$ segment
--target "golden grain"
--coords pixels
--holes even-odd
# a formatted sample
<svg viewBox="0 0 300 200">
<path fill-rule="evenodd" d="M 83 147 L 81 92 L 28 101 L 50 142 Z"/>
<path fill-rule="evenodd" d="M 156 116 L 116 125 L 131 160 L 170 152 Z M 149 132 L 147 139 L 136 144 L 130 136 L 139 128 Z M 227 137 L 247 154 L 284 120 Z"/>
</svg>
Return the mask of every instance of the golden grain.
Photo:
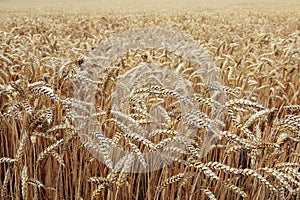
<svg viewBox="0 0 300 200">
<path fill-rule="evenodd" d="M 0 30 L 0 123 L 0 170 L 1 190 L 1 198 L 23 199 L 154 199 L 191 199 L 278 199 L 299 199 L 300 184 L 299 179 L 300 104 L 299 97 L 300 76 L 299 65 L 299 12 L 271 9 L 264 10 L 240 7 L 242 9 L 205 9 L 195 12 L 126 14 L 102 12 L 85 13 L 80 11 L 71 13 L 39 12 L 35 14 L 30 13 L 2 12 Z M 99 60 L 105 60 L 98 46 L 117 33 L 142 27 L 161 27 L 190 35 L 207 53 L 198 61 L 201 65 L 201 70 L 190 60 L 194 55 L 182 56 L 175 50 L 156 48 L 129 50 L 120 55 L 105 66 L 100 66 Z M 168 167 L 145 174 L 130 173 L 136 159 L 146 168 L 149 164 L 143 153 L 159 151 Z M 164 85 L 165 78 L 159 71 L 169 70 L 177 73 L 175 89 Z M 124 90 L 129 94 L 118 102 L 129 109 L 124 113 L 113 105 L 113 94 L 121 94 Z M 93 117 L 95 125 L 103 128 L 102 133 L 87 129 L 88 117 Z M 214 110 L 227 112 L 219 123 L 211 119 Z M 129 152 L 128 156 L 116 155 L 112 158 L 110 146 Z M 93 72 L 85 69 L 90 66 L 102 72 L 97 79 L 93 78 Z M 104 156 L 104 164 L 93 157 L 89 149 Z M 192 90 L 191 99 L 183 95 L 188 84 Z M 196 108 L 184 108 L 179 105 L 184 102 L 196 104 Z M 218 70 L 210 70 L 208 59 L 216 63 Z M 86 91 L 91 87 L 98 92 L 94 97 Z M 73 98 L 76 92 L 84 96 L 84 100 Z M 224 86 L 217 86 L 213 84 L 219 77 Z M 98 111 L 91 116 L 85 116 L 94 107 Z M 95 98 L 95 105 L 84 101 Z M 117 82 L 125 77 L 126 81 L 116 86 Z M 75 121 L 83 121 L 82 126 L 77 127 Z M 152 37 L 160 39 L 162 31 Z M 222 93 L 228 96 L 223 99 L 219 98 Z M 158 128 L 147 131 L 152 126 Z M 181 125 L 189 128 L 180 129 Z"/>
</svg>

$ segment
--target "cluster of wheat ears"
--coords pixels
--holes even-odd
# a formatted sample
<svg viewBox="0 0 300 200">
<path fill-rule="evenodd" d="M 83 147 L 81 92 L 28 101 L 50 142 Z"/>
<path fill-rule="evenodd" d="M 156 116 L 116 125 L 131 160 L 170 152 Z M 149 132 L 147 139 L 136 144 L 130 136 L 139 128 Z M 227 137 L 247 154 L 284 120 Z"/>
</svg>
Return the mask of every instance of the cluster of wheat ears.
<svg viewBox="0 0 300 200">
<path fill-rule="evenodd" d="M 300 198 L 300 99 L 300 35 L 299 12 L 259 10 L 201 10 L 196 12 L 169 14 L 131 14 L 123 15 L 115 13 L 59 13 L 52 12 L 30 13 L 2 12 L 0 19 L 0 168 L 1 199 L 286 199 Z M 102 50 L 97 47 L 114 35 L 131 29 L 144 27 L 160 27 L 189 35 L 207 53 L 205 59 L 199 61 L 200 66 L 209 68 L 208 62 L 215 63 L 223 83 L 216 88 L 200 72 L 196 65 L 174 51 L 163 48 L 141 49 L 132 50 L 114 59 L 105 67 L 96 65 Z M 185 113 L 180 103 L 183 98 L 181 93 L 185 88 L 178 84 L 176 89 L 163 85 L 180 78 L 186 80 L 193 92 L 191 96 L 196 108 Z M 155 159 L 146 160 L 144 154 L 159 151 L 162 155 L 154 171 L 134 173 L 134 163 L 141 163 L 138 167 L 146 169 Z M 87 119 L 91 94 L 87 94 L 87 86 L 95 88 L 93 121 Z M 168 81 L 168 77 L 152 69 L 175 71 L 179 76 Z M 223 110 L 216 126 L 211 117 L 215 108 Z M 115 154 L 107 149 L 112 146 L 116 149 L 124 149 L 131 154 Z M 84 69 L 101 69 L 100 76 L 92 80 L 92 72 Z M 101 131 L 88 130 L 90 126 L 99 126 Z M 156 128 L 146 135 L 150 123 Z M 87 122 L 82 126 L 77 126 L 76 121 Z M 77 92 L 83 99 L 73 97 Z M 102 155 L 103 160 L 97 158 L 96 154 Z M 154 36 L 160 38 L 159 31 Z M 219 94 L 226 96 L 220 100 Z M 168 163 L 161 168 L 161 163 Z M 122 77 L 124 82 L 118 82 Z M 213 95 L 211 91 L 219 92 Z M 115 107 L 116 102 L 120 109 Z"/>
</svg>

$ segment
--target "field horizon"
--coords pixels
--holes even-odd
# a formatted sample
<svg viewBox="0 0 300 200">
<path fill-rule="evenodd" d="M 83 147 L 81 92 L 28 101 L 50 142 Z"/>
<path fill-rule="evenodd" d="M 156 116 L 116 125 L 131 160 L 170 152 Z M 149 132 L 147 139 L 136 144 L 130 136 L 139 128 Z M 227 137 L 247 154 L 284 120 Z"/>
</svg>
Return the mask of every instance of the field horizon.
<svg viewBox="0 0 300 200">
<path fill-rule="evenodd" d="M 97 12 L 110 11 L 118 13 L 119 12 L 158 12 L 175 11 L 207 9 L 222 9 L 239 8 L 266 9 L 270 8 L 277 9 L 284 9 L 299 10 L 300 2 L 296 0 L 252 0 L 248 1 L 244 0 L 228 0 L 230 1 L 222 0 L 189 0 L 185 1 L 175 0 L 171 1 L 167 0 L 162 1 L 158 0 L 149 1 L 143 0 L 132 0 L 128 1 L 124 0 L 116 0 L 112 1 L 106 0 L 90 0 L 86 1 L 78 0 L 66 0 L 62 1 L 54 0 L 43 0 L 39 1 L 33 0 L 10 0 L 12 1 L 2 0 L 0 3 L 0 8 L 9 11 L 17 10 L 20 11 L 29 11 L 27 10 L 36 11 L 42 10 L 75 11 L 92 11 Z"/>
</svg>

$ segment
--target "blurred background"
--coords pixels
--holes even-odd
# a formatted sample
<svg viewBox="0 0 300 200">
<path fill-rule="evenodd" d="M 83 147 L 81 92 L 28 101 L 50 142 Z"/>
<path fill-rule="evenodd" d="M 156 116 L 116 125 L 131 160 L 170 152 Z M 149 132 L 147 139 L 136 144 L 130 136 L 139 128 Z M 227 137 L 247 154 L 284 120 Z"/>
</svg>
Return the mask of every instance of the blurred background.
<svg viewBox="0 0 300 200">
<path fill-rule="evenodd" d="M 184 0 L 186 1 L 178 0 L 113 0 L 0 0 L 0 9 L 58 9 L 56 8 L 68 10 L 75 9 L 102 10 L 127 11 L 137 11 L 155 10 L 159 9 L 166 10 L 173 9 L 171 10 L 192 9 L 196 9 L 206 7 L 225 7 L 246 6 L 253 7 L 258 6 L 262 7 L 275 6 L 279 9 L 283 7 L 288 7 L 292 8 L 296 5 L 300 5 L 300 0 Z"/>
</svg>

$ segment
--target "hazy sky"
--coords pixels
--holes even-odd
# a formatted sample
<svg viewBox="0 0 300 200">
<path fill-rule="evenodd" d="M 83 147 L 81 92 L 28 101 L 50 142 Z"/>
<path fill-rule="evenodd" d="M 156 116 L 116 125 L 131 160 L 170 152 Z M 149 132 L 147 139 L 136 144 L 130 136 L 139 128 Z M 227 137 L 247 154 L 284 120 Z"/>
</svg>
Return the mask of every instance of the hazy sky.
<svg viewBox="0 0 300 200">
<path fill-rule="evenodd" d="M 5 9 L 19 9 L 26 8 L 24 9 L 33 8 L 37 9 L 42 8 L 62 8 L 67 10 L 70 9 L 100 9 L 133 10 L 154 9 L 161 8 L 165 9 L 174 8 L 174 9 L 195 8 L 206 6 L 243 5 L 250 6 L 254 6 L 258 5 L 267 6 L 275 5 L 279 6 L 290 6 L 295 4 L 300 5 L 300 0 L 0 0 L 0 8 Z"/>
</svg>

